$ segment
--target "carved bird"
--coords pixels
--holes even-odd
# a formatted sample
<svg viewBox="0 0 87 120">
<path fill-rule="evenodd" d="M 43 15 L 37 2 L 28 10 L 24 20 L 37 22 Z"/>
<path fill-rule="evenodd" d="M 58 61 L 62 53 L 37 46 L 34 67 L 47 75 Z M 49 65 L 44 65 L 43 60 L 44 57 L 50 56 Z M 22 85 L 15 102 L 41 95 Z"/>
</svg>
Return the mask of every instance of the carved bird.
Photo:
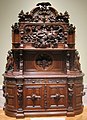
<svg viewBox="0 0 87 120">
<path fill-rule="evenodd" d="M 44 7 L 45 6 L 50 6 L 52 5 L 48 2 L 41 2 L 43 3 L 38 3 L 37 6 L 41 6 L 40 5 Z"/>
</svg>

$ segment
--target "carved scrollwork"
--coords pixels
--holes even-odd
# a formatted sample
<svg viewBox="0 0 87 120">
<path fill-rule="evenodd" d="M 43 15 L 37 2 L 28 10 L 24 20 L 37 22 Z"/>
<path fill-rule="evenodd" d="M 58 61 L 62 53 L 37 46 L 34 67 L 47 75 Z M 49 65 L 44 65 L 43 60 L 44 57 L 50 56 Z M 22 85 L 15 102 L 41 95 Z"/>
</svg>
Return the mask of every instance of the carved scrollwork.
<svg viewBox="0 0 87 120">
<path fill-rule="evenodd" d="M 19 21 L 21 22 L 25 21 L 32 22 L 63 22 L 68 23 L 69 21 L 69 16 L 67 11 L 66 10 L 64 14 L 60 13 L 59 15 L 58 12 L 53 8 L 52 8 L 50 3 L 48 2 L 41 2 L 43 3 L 38 3 L 36 8 L 31 11 L 30 13 L 28 12 L 24 13 L 22 9 L 21 12 L 19 14 Z"/>
<path fill-rule="evenodd" d="M 28 12 L 24 13 L 23 10 L 19 13 L 19 25 L 16 23 L 13 27 L 12 25 L 13 30 L 17 32 L 19 31 L 21 39 L 21 44 L 25 46 L 27 46 L 24 44 L 30 43 L 29 45 L 36 48 L 58 48 L 58 44 L 61 43 L 62 43 L 63 46 L 61 47 L 74 47 L 75 42 L 74 44 L 75 26 L 74 28 L 72 24 L 69 24 L 69 15 L 67 11 L 64 12 L 64 15 L 63 13 L 59 13 L 53 8 L 49 2 L 41 2 L 43 3 L 38 3 L 36 8 L 33 9 L 30 13 Z M 23 25 L 24 23 L 28 23 L 24 25 Z M 47 24 L 50 23 L 49 25 Z M 70 36 L 70 40 L 69 38 Z M 71 40 L 71 44 L 70 42 Z"/>
<path fill-rule="evenodd" d="M 52 48 L 58 47 L 58 43 L 61 42 L 61 43 L 65 43 L 65 42 L 67 39 L 66 32 L 65 32 L 63 27 L 59 25 L 55 26 L 57 25 L 50 25 L 52 26 L 48 25 L 44 25 L 38 26 L 40 25 L 34 26 L 28 26 L 28 25 L 24 27 L 24 31 L 23 29 L 20 30 L 21 38 L 21 42 L 25 44 L 26 43 L 30 43 L 28 42 L 32 43 L 32 46 L 38 48 L 38 47 L 41 48 L 54 47 Z"/>
<path fill-rule="evenodd" d="M 64 14 L 61 13 L 57 15 L 59 16 L 56 17 L 56 22 L 62 22 L 69 23 L 69 15 L 67 11 L 66 10 Z"/>
</svg>

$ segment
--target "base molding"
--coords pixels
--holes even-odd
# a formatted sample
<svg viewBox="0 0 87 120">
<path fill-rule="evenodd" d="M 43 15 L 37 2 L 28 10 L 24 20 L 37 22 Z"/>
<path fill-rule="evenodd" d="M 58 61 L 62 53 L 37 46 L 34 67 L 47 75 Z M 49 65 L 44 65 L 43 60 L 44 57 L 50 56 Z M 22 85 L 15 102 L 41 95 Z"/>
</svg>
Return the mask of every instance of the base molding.
<svg viewBox="0 0 87 120">
<path fill-rule="evenodd" d="M 19 118 L 32 117 L 32 116 L 35 117 L 44 117 L 49 116 L 47 117 L 56 116 L 61 116 L 74 117 L 74 116 L 82 113 L 83 111 L 83 107 L 84 109 L 83 105 L 82 108 L 80 110 L 76 110 L 71 112 L 63 111 L 57 111 L 53 112 L 53 111 L 48 112 L 44 111 L 40 112 L 42 111 L 36 112 L 30 112 L 26 111 L 14 112 L 14 113 L 8 110 L 4 109 L 5 111 L 5 113 L 7 116 Z"/>
</svg>

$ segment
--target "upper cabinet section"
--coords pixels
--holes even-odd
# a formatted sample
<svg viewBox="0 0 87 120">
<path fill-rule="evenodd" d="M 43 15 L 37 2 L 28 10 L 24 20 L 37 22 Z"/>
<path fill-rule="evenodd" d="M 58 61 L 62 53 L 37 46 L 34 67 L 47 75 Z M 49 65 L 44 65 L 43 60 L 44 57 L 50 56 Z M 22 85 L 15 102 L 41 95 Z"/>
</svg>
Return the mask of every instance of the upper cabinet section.
<svg viewBox="0 0 87 120">
<path fill-rule="evenodd" d="M 54 9 L 49 2 L 41 2 L 43 3 L 38 3 L 36 7 L 30 13 L 28 12 L 24 13 L 23 10 L 19 13 L 19 22 L 12 25 L 12 48 L 15 49 L 19 49 L 21 48 L 26 49 L 41 48 L 39 49 L 49 48 L 53 48 L 57 49 L 57 50 L 61 48 L 64 49 L 74 49 L 75 47 L 75 27 L 71 24 L 69 22 L 69 16 L 67 10 L 63 15 L 62 13 L 58 13 L 57 10 Z"/>
</svg>

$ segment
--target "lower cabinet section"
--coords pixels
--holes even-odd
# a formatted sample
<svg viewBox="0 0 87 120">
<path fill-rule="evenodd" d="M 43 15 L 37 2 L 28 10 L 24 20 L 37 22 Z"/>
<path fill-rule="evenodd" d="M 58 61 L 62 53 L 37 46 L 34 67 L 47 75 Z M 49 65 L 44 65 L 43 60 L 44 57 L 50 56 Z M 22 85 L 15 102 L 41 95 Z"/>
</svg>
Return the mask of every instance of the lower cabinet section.
<svg viewBox="0 0 87 120">
<path fill-rule="evenodd" d="M 83 108 L 82 101 L 82 96 L 84 95 L 83 90 L 83 84 L 82 77 L 76 78 L 51 78 L 49 79 L 45 78 L 41 79 L 37 78 L 36 79 L 24 78 L 7 78 L 5 77 L 3 88 L 3 94 L 4 96 L 6 101 L 4 106 L 4 110 L 7 115 L 12 116 L 19 117 L 32 116 L 36 116 L 55 115 L 62 115 L 73 116 L 82 112 Z"/>
</svg>

